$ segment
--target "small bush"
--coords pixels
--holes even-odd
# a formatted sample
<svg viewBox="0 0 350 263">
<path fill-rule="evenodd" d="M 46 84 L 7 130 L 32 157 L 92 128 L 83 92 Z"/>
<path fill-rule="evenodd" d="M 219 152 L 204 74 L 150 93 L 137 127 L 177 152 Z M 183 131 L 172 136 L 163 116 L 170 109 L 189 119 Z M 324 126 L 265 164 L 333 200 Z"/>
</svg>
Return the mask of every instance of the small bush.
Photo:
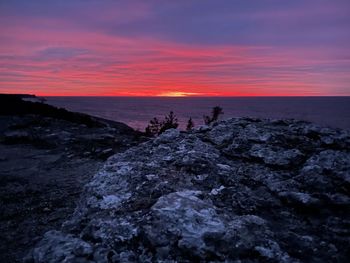
<svg viewBox="0 0 350 263">
<path fill-rule="evenodd" d="M 169 115 L 165 116 L 165 120 L 162 123 L 160 130 L 160 134 L 169 129 L 173 129 L 172 128 L 176 129 L 178 126 L 178 121 L 173 111 L 170 111 Z"/>
<path fill-rule="evenodd" d="M 190 118 L 187 123 L 186 128 L 187 131 L 192 130 L 194 127 L 194 123 L 191 117 Z"/>
<path fill-rule="evenodd" d="M 212 115 L 210 116 L 203 116 L 204 122 L 207 125 L 209 125 L 214 122 L 218 120 L 220 115 L 224 114 L 223 109 L 221 107 L 217 106 L 213 107 L 212 111 Z"/>
<path fill-rule="evenodd" d="M 178 126 L 178 120 L 173 112 L 171 110 L 169 114 L 165 116 L 165 120 L 161 121 L 159 121 L 156 117 L 151 120 L 150 121 L 149 125 L 146 127 L 145 131 L 147 136 L 155 136 L 159 135 L 165 131 L 172 128 L 176 129 Z"/>
<path fill-rule="evenodd" d="M 159 134 L 160 132 L 161 127 L 161 123 L 159 121 L 155 116 L 152 120 L 150 120 L 149 124 L 146 128 L 145 131 L 147 136 L 155 136 Z"/>
</svg>

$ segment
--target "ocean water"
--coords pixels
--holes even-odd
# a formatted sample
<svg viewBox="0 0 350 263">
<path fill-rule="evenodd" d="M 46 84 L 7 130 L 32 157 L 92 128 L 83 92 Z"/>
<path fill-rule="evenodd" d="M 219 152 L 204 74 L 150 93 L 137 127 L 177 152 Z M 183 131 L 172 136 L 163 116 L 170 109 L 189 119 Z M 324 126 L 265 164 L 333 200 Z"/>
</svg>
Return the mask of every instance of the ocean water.
<svg viewBox="0 0 350 263">
<path fill-rule="evenodd" d="M 203 115 L 209 115 L 213 106 L 219 106 L 223 108 L 225 114 L 220 118 L 224 119 L 232 117 L 254 117 L 278 119 L 281 118 L 291 118 L 309 121 L 316 123 L 322 126 L 350 129 L 350 97 L 212 97 L 208 98 L 180 97 L 82 97 L 48 97 L 46 102 L 52 105 L 65 108 L 71 110 L 125 123 L 136 129 L 143 130 L 147 125 L 150 119 L 154 117 L 161 119 L 172 110 L 178 118 L 180 124 L 180 128 L 185 128 L 187 121 L 191 116 L 196 126 L 203 124 Z"/>
</svg>

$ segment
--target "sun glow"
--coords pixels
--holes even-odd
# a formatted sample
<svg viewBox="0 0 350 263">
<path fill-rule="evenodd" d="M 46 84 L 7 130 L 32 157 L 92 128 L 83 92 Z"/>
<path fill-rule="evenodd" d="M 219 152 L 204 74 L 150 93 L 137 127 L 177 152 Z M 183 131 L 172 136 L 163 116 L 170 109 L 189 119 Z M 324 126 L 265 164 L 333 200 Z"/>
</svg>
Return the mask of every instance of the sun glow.
<svg viewBox="0 0 350 263">
<path fill-rule="evenodd" d="M 182 97 L 193 96 L 200 95 L 199 93 L 187 92 L 174 91 L 172 92 L 164 92 L 157 95 L 157 96 L 164 97 Z"/>
</svg>

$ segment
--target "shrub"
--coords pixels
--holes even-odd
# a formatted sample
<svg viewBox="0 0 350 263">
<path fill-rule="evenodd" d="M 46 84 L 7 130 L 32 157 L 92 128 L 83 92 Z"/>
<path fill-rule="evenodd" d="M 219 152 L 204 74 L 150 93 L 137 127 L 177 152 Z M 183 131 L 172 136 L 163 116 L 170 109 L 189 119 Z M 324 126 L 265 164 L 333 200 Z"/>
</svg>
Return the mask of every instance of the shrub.
<svg viewBox="0 0 350 263">
<path fill-rule="evenodd" d="M 220 115 L 224 114 L 223 109 L 221 107 L 217 106 L 216 106 L 214 107 L 213 107 L 212 111 L 212 115 L 210 116 L 203 116 L 204 120 L 204 122 L 206 125 L 210 125 L 212 122 L 217 121 Z"/>
<path fill-rule="evenodd" d="M 186 130 L 189 131 L 189 130 L 193 129 L 194 125 L 194 123 L 191 117 L 190 118 L 187 123 Z"/>
<path fill-rule="evenodd" d="M 176 129 L 178 126 L 178 121 L 173 111 L 170 111 L 169 115 L 165 116 L 165 120 L 162 123 L 159 134 L 160 134 L 169 129 L 173 129 L 172 128 Z"/>
<path fill-rule="evenodd" d="M 161 121 L 159 121 L 156 117 L 151 120 L 150 121 L 149 125 L 146 127 L 145 131 L 147 136 L 156 136 L 160 134 L 169 129 L 173 129 L 172 128 L 176 129 L 178 126 L 178 120 L 173 112 L 171 110 L 169 114 L 165 116 L 165 120 Z"/>
<path fill-rule="evenodd" d="M 150 120 L 149 124 L 146 128 L 145 131 L 147 136 L 155 136 L 159 134 L 160 132 L 161 127 L 161 123 L 159 121 L 155 116 L 152 120 Z"/>
</svg>

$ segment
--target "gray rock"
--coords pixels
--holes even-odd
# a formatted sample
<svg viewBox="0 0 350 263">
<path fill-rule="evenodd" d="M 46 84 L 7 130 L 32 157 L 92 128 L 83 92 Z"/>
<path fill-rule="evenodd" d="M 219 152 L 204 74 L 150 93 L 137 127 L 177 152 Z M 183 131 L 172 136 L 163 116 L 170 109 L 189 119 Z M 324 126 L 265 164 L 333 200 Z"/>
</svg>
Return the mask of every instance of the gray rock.
<svg viewBox="0 0 350 263">
<path fill-rule="evenodd" d="M 349 173 L 350 169 L 349 148 L 331 141 L 341 135 L 344 141 L 349 140 L 345 132 L 321 128 L 305 122 L 290 120 L 263 120 L 243 118 L 237 118 L 217 123 L 186 133 L 175 130 L 169 130 L 157 138 L 109 158 L 104 166 L 86 186 L 79 205 L 70 219 L 66 221 L 61 230 L 47 236 L 37 245 L 34 262 L 55 260 L 58 255 L 78 261 L 87 259 L 96 262 L 276 262 L 346 262 L 347 250 L 350 245 L 349 230 L 350 209 L 333 209 L 346 206 L 349 199 Z M 73 244 L 80 244 L 87 252 L 76 255 Z M 325 135 L 332 139 L 322 139 Z"/>
<path fill-rule="evenodd" d="M 195 255 L 203 258 L 210 248 L 207 247 L 204 240 L 205 235 L 209 233 L 212 234 L 223 235 L 225 230 L 225 226 L 212 205 L 204 201 L 200 200 L 197 196 L 202 193 L 199 191 L 183 191 L 169 194 L 160 198 L 151 208 L 153 219 L 148 225 L 144 226 L 146 235 L 151 244 L 156 247 L 172 246 L 178 246 L 180 250 L 188 251 L 192 250 Z"/>
<path fill-rule="evenodd" d="M 307 186 L 321 190 L 325 190 L 326 192 L 339 191 L 344 187 L 349 188 L 350 186 L 350 157 L 349 152 L 343 151 L 328 150 L 324 150 L 311 156 L 306 162 L 304 166 L 301 170 L 300 175 L 296 180 L 301 181 Z"/>
<path fill-rule="evenodd" d="M 42 240 L 38 243 L 37 247 L 33 251 L 33 258 L 35 262 L 45 263 L 76 262 L 86 263 L 91 262 L 88 258 L 93 254 L 93 249 L 91 245 L 86 242 L 82 241 L 81 239 L 75 238 L 70 235 L 64 235 L 60 232 L 56 231 L 50 231 L 45 234 Z"/>
<path fill-rule="evenodd" d="M 288 167 L 291 165 L 296 164 L 301 161 L 302 155 L 302 153 L 297 149 L 290 149 L 276 148 L 278 147 L 273 148 L 265 145 L 258 144 L 254 144 L 250 150 L 249 153 L 251 157 L 254 157 L 263 160 L 264 163 L 268 165 L 274 165 Z"/>
<path fill-rule="evenodd" d="M 180 134 L 179 130 L 175 129 L 168 129 L 158 137 L 155 140 L 156 143 L 170 143 L 177 139 L 178 138 Z"/>
</svg>

